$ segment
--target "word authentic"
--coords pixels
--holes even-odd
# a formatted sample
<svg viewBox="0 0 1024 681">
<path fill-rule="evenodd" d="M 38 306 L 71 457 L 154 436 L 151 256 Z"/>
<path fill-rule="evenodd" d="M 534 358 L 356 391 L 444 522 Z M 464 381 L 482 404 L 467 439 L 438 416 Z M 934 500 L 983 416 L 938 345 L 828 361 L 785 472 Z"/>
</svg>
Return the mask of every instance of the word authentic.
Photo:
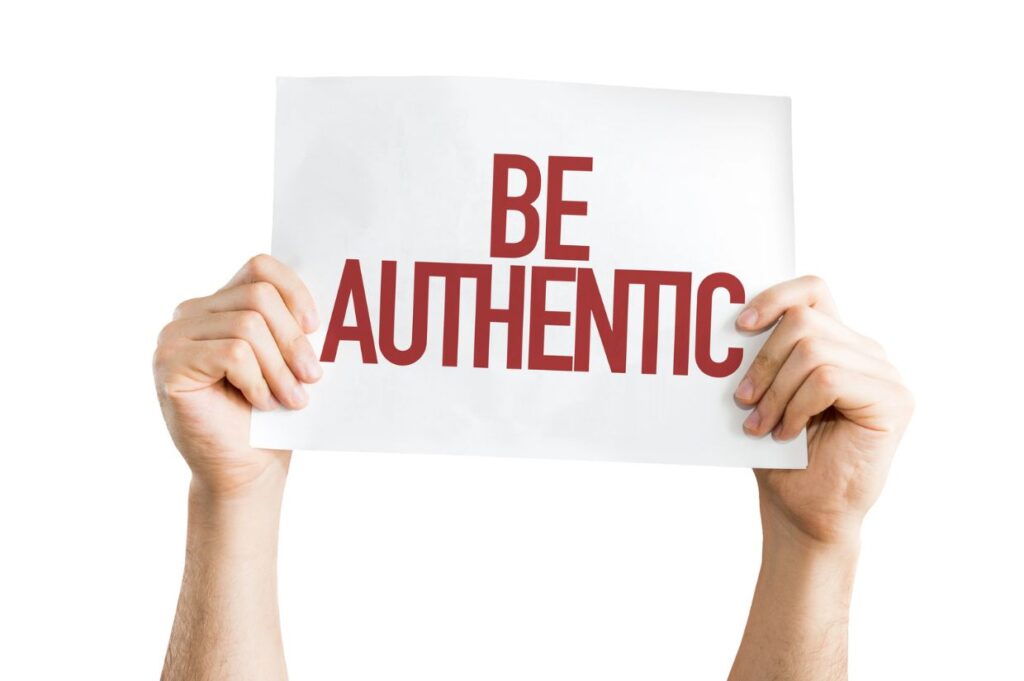
<svg viewBox="0 0 1024 681">
<path fill-rule="evenodd" d="M 718 289 L 726 291 L 732 304 L 745 303 L 745 289 L 737 277 L 724 271 L 707 275 L 694 287 L 692 272 L 627 269 L 615 269 L 604 293 L 591 267 L 556 265 L 532 266 L 510 264 L 498 276 L 508 277 L 508 307 L 493 307 L 491 293 L 496 265 L 440 262 L 414 262 L 411 337 L 407 347 L 397 347 L 395 334 L 397 261 L 385 260 L 380 263 L 380 300 L 376 340 L 359 259 L 346 259 L 321 356 L 321 362 L 335 362 L 342 341 L 356 344 L 364 364 L 377 364 L 381 356 L 393 365 L 408 366 L 423 358 L 427 348 L 428 302 L 431 278 L 444 281 L 441 365 L 457 367 L 462 280 L 475 283 L 473 367 L 489 368 L 492 324 L 506 324 L 508 341 L 503 364 L 506 369 L 588 372 L 591 366 L 591 333 L 596 329 L 608 368 L 615 373 L 626 373 L 629 288 L 642 286 L 641 374 L 658 373 L 660 293 L 663 287 L 675 289 L 672 375 L 689 375 L 691 352 L 691 311 L 694 315 L 692 353 L 697 370 L 710 377 L 723 378 L 735 372 L 742 362 L 742 348 L 729 347 L 721 360 L 711 356 L 712 298 Z M 533 160 L 523 155 L 494 154 L 490 240 L 490 259 L 517 259 L 532 253 L 542 243 L 544 260 L 588 262 L 590 246 L 562 243 L 562 217 L 587 215 L 587 202 L 563 198 L 564 175 L 568 172 L 592 172 L 592 157 L 552 156 L 547 159 L 547 187 L 542 235 L 540 214 L 536 206 L 543 190 L 540 166 Z M 574 310 L 548 310 L 547 291 L 550 282 L 574 282 L 577 288 Z M 573 355 L 551 354 L 545 351 L 545 328 L 572 325 Z M 509 241 L 508 219 L 510 212 L 519 212 L 525 225 L 521 240 Z M 526 176 L 525 190 L 521 195 L 509 196 L 509 180 L 512 169 Z M 345 323 L 351 308 L 353 324 Z M 528 306 L 528 329 L 524 323 Z"/>
</svg>

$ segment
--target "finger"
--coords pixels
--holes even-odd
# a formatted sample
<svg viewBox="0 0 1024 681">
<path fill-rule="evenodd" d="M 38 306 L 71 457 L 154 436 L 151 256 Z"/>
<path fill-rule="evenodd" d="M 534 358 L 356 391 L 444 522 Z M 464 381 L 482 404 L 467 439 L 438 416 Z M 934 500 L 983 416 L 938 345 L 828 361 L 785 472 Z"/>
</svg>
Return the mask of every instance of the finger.
<svg viewBox="0 0 1024 681">
<path fill-rule="evenodd" d="M 737 325 L 741 330 L 756 331 L 767 328 L 780 318 L 787 309 L 797 306 L 811 307 L 838 320 L 838 311 L 824 280 L 815 276 L 805 276 L 775 285 L 760 293 L 751 300 L 737 318 Z"/>
<path fill-rule="evenodd" d="M 302 408 L 308 399 L 304 389 L 287 365 L 262 315 L 253 311 L 243 310 L 207 314 L 202 316 L 183 319 L 173 322 L 166 327 L 163 335 L 168 339 L 185 338 L 198 341 L 231 338 L 244 340 L 251 345 L 264 377 L 277 400 L 290 408 Z"/>
<path fill-rule="evenodd" d="M 155 371 L 159 384 L 166 393 L 187 392 L 204 388 L 225 379 L 238 390 L 249 403 L 261 410 L 275 410 L 278 405 L 267 384 L 252 348 L 246 341 L 238 339 L 222 339 L 203 341 L 184 340 L 163 343 L 158 347 L 154 360 Z"/>
<path fill-rule="evenodd" d="M 847 418 L 865 428 L 881 431 L 893 431 L 913 408 L 913 401 L 908 390 L 901 384 L 869 376 L 853 370 L 830 366 L 820 366 L 810 374 L 787 405 L 783 419 L 773 435 L 780 441 L 793 439 L 806 427 L 810 419 L 833 406 Z"/>
<path fill-rule="evenodd" d="M 294 316 L 287 307 L 278 289 L 270 282 L 258 281 L 221 290 L 210 296 L 185 301 L 175 310 L 175 319 L 186 319 L 212 313 L 246 310 L 258 312 L 263 316 L 286 362 L 296 377 L 310 384 L 321 378 L 322 370 L 313 349 Z"/>
<path fill-rule="evenodd" d="M 829 366 L 852 371 L 874 378 L 895 382 L 899 380 L 898 372 L 889 363 L 842 343 L 818 337 L 806 337 L 798 342 L 757 404 L 744 423 L 744 429 L 749 435 L 762 436 L 770 432 L 779 424 L 788 405 L 800 387 L 818 367 Z"/>
<path fill-rule="evenodd" d="M 753 361 L 737 388 L 735 396 L 740 403 L 756 404 L 774 380 L 778 372 L 799 342 L 808 338 L 820 338 L 845 344 L 867 354 L 884 360 L 884 352 L 878 343 L 853 331 L 835 319 L 813 308 L 801 305 L 788 309 L 780 322 L 773 330 Z"/>
<path fill-rule="evenodd" d="M 225 285 L 224 290 L 238 285 L 262 281 L 270 283 L 276 287 L 285 303 L 306 333 L 312 333 L 319 325 L 319 319 L 314 301 L 306 286 L 293 270 L 269 255 L 262 254 L 252 257 L 233 278 Z"/>
</svg>

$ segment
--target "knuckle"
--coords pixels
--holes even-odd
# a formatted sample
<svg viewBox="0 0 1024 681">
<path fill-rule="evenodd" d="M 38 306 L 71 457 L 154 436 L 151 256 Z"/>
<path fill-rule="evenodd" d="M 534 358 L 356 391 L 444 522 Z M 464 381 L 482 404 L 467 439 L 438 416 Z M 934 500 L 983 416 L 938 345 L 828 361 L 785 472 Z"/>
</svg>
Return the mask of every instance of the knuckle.
<svg viewBox="0 0 1024 681">
<path fill-rule="evenodd" d="M 225 348 L 225 354 L 228 361 L 232 364 L 239 364 L 245 362 L 248 358 L 251 352 L 249 344 L 246 341 L 238 339 L 229 339 Z"/>
<path fill-rule="evenodd" d="M 182 360 L 177 342 L 159 344 L 153 352 L 151 368 L 158 397 L 163 400 L 171 396 L 175 376 L 181 369 L 180 364 Z"/>
<path fill-rule="evenodd" d="M 172 337 L 173 338 L 178 325 L 173 321 L 162 327 L 157 337 L 157 342 L 158 346 L 166 345 Z"/>
<path fill-rule="evenodd" d="M 270 283 L 263 281 L 259 281 L 250 285 L 249 290 L 249 301 L 254 308 L 260 310 L 267 310 L 277 294 L 276 288 Z"/>
<path fill-rule="evenodd" d="M 251 275 L 255 278 L 264 276 L 268 273 L 272 263 L 272 257 L 266 254 L 262 253 L 254 256 L 247 263 L 246 268 Z"/>
<path fill-rule="evenodd" d="M 247 337 L 257 334 L 263 324 L 263 317 L 259 312 L 251 311 L 242 311 L 237 314 L 236 327 L 237 332 Z"/>
<path fill-rule="evenodd" d="M 173 347 L 168 343 L 159 343 L 154 351 L 152 359 L 153 372 L 158 375 L 162 374 L 170 364 L 173 353 Z"/>
<path fill-rule="evenodd" d="M 178 320 L 187 316 L 191 307 L 192 307 L 194 299 L 188 299 L 178 304 L 174 309 L 172 316 L 172 320 Z"/>
<path fill-rule="evenodd" d="M 814 316 L 811 308 L 805 305 L 797 305 L 785 311 L 785 316 L 790 322 L 790 324 L 797 328 L 805 328 L 809 327 Z"/>
<path fill-rule="evenodd" d="M 814 381 L 818 388 L 828 391 L 834 391 L 837 387 L 840 379 L 838 370 L 833 366 L 823 365 L 814 370 L 813 375 Z"/>
<path fill-rule="evenodd" d="M 821 364 L 825 354 L 824 341 L 816 337 L 804 337 L 799 340 L 796 345 L 794 351 L 798 360 L 802 363 L 813 365 L 817 365 Z"/>
<path fill-rule="evenodd" d="M 816 291 L 823 292 L 828 292 L 828 286 L 826 282 L 822 277 L 812 274 L 802 276 L 800 279 L 804 284 Z"/>
</svg>

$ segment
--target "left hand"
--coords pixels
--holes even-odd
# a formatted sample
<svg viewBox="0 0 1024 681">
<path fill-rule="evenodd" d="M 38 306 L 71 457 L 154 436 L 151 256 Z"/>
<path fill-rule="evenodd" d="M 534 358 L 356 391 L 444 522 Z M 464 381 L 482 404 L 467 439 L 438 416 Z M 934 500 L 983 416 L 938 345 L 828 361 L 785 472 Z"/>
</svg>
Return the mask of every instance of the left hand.
<svg viewBox="0 0 1024 681">
<path fill-rule="evenodd" d="M 808 466 L 802 470 L 756 469 L 755 473 L 761 493 L 762 518 L 766 528 L 814 545 L 857 544 L 862 519 L 881 492 L 893 455 L 913 410 L 913 398 L 878 343 L 853 331 L 839 321 L 836 307 L 823 281 L 816 277 L 803 277 L 773 286 L 752 299 L 737 319 L 737 327 L 745 331 L 763 331 L 779 321 L 739 385 L 734 397 L 741 406 L 754 407 L 744 423 L 744 430 L 753 437 L 771 436 L 780 441 L 792 440 L 807 428 Z"/>
</svg>

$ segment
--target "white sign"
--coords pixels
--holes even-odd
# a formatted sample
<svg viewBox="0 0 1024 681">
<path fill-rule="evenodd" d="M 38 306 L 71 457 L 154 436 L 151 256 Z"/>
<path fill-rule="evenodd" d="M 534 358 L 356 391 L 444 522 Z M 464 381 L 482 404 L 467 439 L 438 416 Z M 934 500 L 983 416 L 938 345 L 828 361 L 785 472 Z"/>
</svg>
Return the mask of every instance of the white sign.
<svg viewBox="0 0 1024 681">
<path fill-rule="evenodd" d="M 789 100 L 782 98 L 503 80 L 445 78 L 282 79 L 278 85 L 275 204 L 272 254 L 299 272 L 317 301 L 324 322 L 310 340 L 321 358 L 325 376 L 310 388 L 310 404 L 301 411 L 254 412 L 251 436 L 254 447 L 493 455 L 789 468 L 807 465 L 804 438 L 785 444 L 745 436 L 732 394 L 764 338 L 738 334 L 733 325 L 742 303 L 764 288 L 794 275 Z"/>
</svg>

